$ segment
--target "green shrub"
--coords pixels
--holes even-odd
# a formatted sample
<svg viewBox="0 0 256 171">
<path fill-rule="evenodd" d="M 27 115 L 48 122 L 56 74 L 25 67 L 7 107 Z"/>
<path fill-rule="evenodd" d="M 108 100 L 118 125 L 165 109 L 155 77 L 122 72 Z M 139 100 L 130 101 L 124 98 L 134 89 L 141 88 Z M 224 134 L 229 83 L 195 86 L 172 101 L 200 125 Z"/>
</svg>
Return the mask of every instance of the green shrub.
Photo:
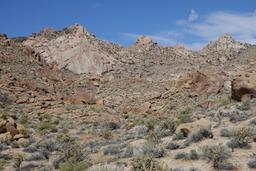
<svg viewBox="0 0 256 171">
<path fill-rule="evenodd" d="M 224 128 L 220 130 L 220 136 L 225 137 L 232 137 L 234 135 L 234 131 L 233 130 L 229 130 L 229 129 Z"/>
<path fill-rule="evenodd" d="M 60 163 L 59 170 L 62 171 L 85 171 L 87 168 L 87 166 L 85 162 L 83 161 L 75 161 L 77 162 L 71 161 L 73 162 L 69 161 L 64 162 Z"/>
<path fill-rule="evenodd" d="M 146 126 L 148 130 L 149 131 L 153 131 L 155 128 L 155 121 L 154 120 L 150 120 L 146 122 Z"/>
<path fill-rule="evenodd" d="M 21 165 L 24 160 L 24 159 L 23 155 L 19 154 L 18 154 L 14 156 L 13 160 L 13 164 L 14 168 L 18 168 L 16 169 L 20 170 Z"/>
<path fill-rule="evenodd" d="M 198 160 L 199 158 L 199 156 L 197 152 L 195 151 L 197 150 L 191 150 L 189 153 L 185 152 L 180 152 L 176 154 L 174 158 L 177 160 L 177 159 L 190 160 Z"/>
<path fill-rule="evenodd" d="M 108 129 L 102 129 L 99 134 L 99 135 L 105 139 L 110 139 L 112 136 L 112 132 Z"/>
<path fill-rule="evenodd" d="M 4 167 L 2 159 L 0 161 L 0 171 L 3 171 Z"/>
<path fill-rule="evenodd" d="M 168 171 L 168 169 L 161 163 L 155 160 L 150 156 L 141 156 L 143 157 L 138 157 L 133 159 L 131 164 L 132 166 L 132 171 Z"/>
<path fill-rule="evenodd" d="M 173 119 L 171 118 L 167 118 L 163 120 L 160 124 L 160 128 L 162 129 L 169 130 L 169 131 L 172 135 L 175 131 L 177 126 L 177 122 Z"/>
<path fill-rule="evenodd" d="M 220 145 L 204 146 L 203 149 L 203 156 L 207 158 L 208 159 L 213 162 L 213 167 L 218 168 L 221 164 L 223 162 L 229 158 L 230 156 L 231 158 L 231 153 L 226 147 L 226 146 L 219 144 Z"/>
<path fill-rule="evenodd" d="M 191 115 L 192 109 L 188 107 L 180 111 L 178 115 L 177 116 L 178 119 L 180 123 L 185 123 L 192 122 L 192 116 Z"/>
<path fill-rule="evenodd" d="M 179 148 L 180 147 L 179 144 L 172 142 L 168 143 L 168 144 L 166 148 L 167 149 L 174 150 Z"/>
<path fill-rule="evenodd" d="M 256 159 L 252 159 L 254 160 L 250 160 L 247 164 L 248 167 L 252 169 L 256 169 Z"/>
<path fill-rule="evenodd" d="M 243 102 L 237 107 L 239 110 L 246 111 L 250 109 L 250 101 L 245 101 Z"/>
<path fill-rule="evenodd" d="M 180 132 L 176 134 L 175 133 L 172 139 L 173 141 L 177 140 L 181 140 L 187 138 L 183 136 L 185 135 L 181 132 Z"/>
<path fill-rule="evenodd" d="M 209 129 L 200 129 L 199 131 L 194 133 L 188 138 L 189 140 L 189 141 L 193 142 L 197 142 L 203 140 L 205 138 L 212 138 L 213 136 L 212 131 Z"/>
<path fill-rule="evenodd" d="M 244 128 L 241 128 L 235 131 L 233 136 L 232 137 L 231 141 L 228 144 L 228 146 L 232 148 L 240 148 L 247 147 L 250 142 L 252 138 L 252 129 L 246 127 L 242 127 Z"/>
<path fill-rule="evenodd" d="M 62 134 L 57 137 L 57 148 L 63 155 L 65 159 L 65 161 L 82 161 L 84 158 L 84 150 L 80 144 L 73 138 L 67 135 Z"/>
</svg>

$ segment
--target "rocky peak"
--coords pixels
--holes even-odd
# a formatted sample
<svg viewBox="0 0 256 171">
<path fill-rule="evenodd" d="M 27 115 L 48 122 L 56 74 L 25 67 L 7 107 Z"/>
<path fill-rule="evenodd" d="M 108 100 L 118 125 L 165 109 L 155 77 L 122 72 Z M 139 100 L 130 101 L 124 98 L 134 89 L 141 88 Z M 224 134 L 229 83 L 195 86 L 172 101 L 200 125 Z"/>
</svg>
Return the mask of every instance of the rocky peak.
<svg viewBox="0 0 256 171">
<path fill-rule="evenodd" d="M 146 46 L 155 44 L 152 39 L 148 36 L 142 35 L 143 36 L 139 36 L 137 39 L 135 44 L 137 45 Z"/>
<path fill-rule="evenodd" d="M 218 51 L 233 50 L 237 52 L 241 49 L 243 49 L 245 48 L 245 44 L 243 44 L 233 39 L 230 35 L 225 33 L 225 34 L 222 35 L 215 41 L 210 42 L 203 50 L 204 52 L 205 50 L 212 51 Z"/>
<path fill-rule="evenodd" d="M 74 24 L 60 31 L 55 31 L 52 29 L 45 29 L 38 34 L 31 36 L 25 41 L 22 43 L 27 46 L 31 47 L 37 51 L 48 63 L 56 62 L 59 68 L 64 68 L 68 69 L 77 74 L 84 73 L 101 74 L 106 71 L 111 69 L 113 64 L 114 58 L 108 51 L 101 50 L 108 44 L 99 40 L 93 35 L 88 32 L 82 26 L 78 24 Z M 112 49 L 112 46 L 108 48 Z"/>
</svg>

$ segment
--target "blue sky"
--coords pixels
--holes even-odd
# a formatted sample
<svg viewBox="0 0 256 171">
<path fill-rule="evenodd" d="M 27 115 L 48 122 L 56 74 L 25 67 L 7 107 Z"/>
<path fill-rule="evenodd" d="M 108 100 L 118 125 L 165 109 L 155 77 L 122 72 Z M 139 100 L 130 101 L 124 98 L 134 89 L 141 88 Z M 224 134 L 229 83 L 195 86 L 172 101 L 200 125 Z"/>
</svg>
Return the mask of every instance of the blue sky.
<svg viewBox="0 0 256 171">
<path fill-rule="evenodd" d="M 0 32 L 5 33 L 10 37 L 30 35 L 33 32 L 37 32 L 46 27 L 51 27 L 58 30 L 75 23 L 79 23 L 85 27 L 99 38 L 111 41 L 126 46 L 134 42 L 138 35 L 146 35 L 150 36 L 158 43 L 164 45 L 175 45 L 177 42 L 193 49 L 199 49 L 208 41 L 216 39 L 220 34 L 229 33 L 238 40 L 245 42 L 256 43 L 256 0 L 173 0 L 79 0 L 1 0 L 0 9 Z"/>
</svg>

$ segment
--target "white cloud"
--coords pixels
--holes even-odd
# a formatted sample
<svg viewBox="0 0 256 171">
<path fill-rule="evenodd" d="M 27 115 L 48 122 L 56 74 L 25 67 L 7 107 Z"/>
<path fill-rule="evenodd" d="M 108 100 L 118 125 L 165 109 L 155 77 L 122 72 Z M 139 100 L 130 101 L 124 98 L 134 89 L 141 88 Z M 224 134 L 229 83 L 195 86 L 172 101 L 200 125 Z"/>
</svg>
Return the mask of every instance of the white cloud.
<svg viewBox="0 0 256 171">
<path fill-rule="evenodd" d="M 191 22 L 192 22 L 198 19 L 199 16 L 196 11 L 192 8 L 190 12 L 190 14 L 188 18 L 188 21 Z"/>
<path fill-rule="evenodd" d="M 191 23 L 184 24 L 184 27 L 187 28 L 187 33 L 197 36 L 207 41 L 215 39 L 220 35 L 224 33 L 226 33 L 230 34 L 238 40 L 244 42 L 255 43 L 256 41 L 256 16 L 254 12 L 245 14 L 243 13 L 221 12 L 215 12 L 206 16 L 201 22 Z"/>
<path fill-rule="evenodd" d="M 194 9 L 191 9 L 191 12 L 187 20 L 179 20 L 175 23 L 180 27 L 180 31 L 175 31 L 171 30 L 154 34 L 146 35 L 151 37 L 155 41 L 162 45 L 174 45 L 178 43 L 183 45 L 189 48 L 194 50 L 198 50 L 202 48 L 210 41 L 215 40 L 221 35 L 225 33 L 231 34 L 236 40 L 243 42 L 251 43 L 256 44 L 256 10 L 250 13 L 238 13 L 223 11 L 214 12 L 209 14 L 205 16 L 201 16 L 199 21 L 198 18 L 199 16 Z M 123 32 L 122 36 L 135 40 L 140 34 L 124 33 Z"/>
</svg>

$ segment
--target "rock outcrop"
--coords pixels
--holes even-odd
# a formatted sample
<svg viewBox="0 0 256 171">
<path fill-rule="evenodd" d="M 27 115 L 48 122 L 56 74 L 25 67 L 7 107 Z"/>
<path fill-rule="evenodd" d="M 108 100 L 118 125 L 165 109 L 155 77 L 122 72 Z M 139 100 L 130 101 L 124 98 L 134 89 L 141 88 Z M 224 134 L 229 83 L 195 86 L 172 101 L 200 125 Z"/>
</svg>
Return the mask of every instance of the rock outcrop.
<svg viewBox="0 0 256 171">
<path fill-rule="evenodd" d="M 106 42 L 100 41 L 95 38 L 95 36 L 86 31 L 80 24 L 76 24 L 71 26 L 60 31 L 55 31 L 51 29 L 45 29 L 38 34 L 30 36 L 27 40 L 22 43 L 33 48 L 49 63 L 56 62 L 59 68 L 64 68 L 69 70 L 77 74 L 86 73 L 101 74 L 112 69 L 115 63 L 115 59 L 112 54 L 106 51 L 100 46 L 104 46 L 104 43 L 109 44 Z"/>
<path fill-rule="evenodd" d="M 232 99 L 236 100 L 241 101 L 243 97 L 255 98 L 256 96 L 256 73 L 244 73 L 237 75 L 232 81 L 231 85 L 232 91 Z"/>
</svg>

